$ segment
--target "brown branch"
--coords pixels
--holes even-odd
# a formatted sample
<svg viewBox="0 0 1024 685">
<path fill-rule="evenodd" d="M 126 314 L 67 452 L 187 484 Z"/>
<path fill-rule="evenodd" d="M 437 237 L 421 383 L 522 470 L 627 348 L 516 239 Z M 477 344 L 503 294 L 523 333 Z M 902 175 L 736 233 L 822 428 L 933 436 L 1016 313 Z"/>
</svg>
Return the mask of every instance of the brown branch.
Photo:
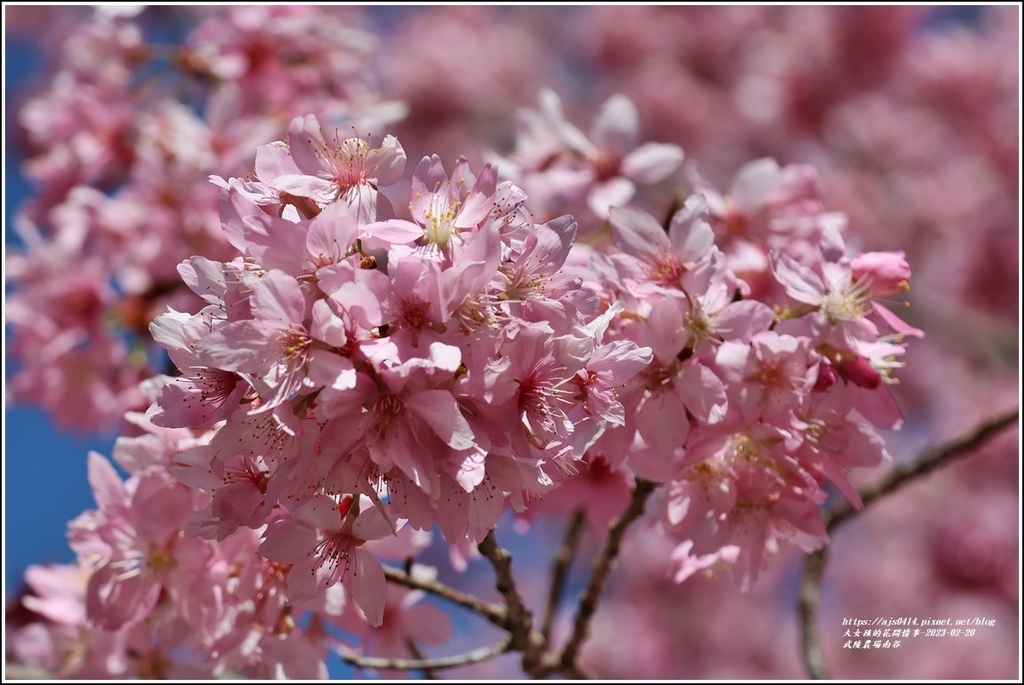
<svg viewBox="0 0 1024 685">
<path fill-rule="evenodd" d="M 886 477 L 876 484 L 865 488 L 860 493 L 864 509 L 873 502 L 909 482 L 928 473 L 950 460 L 979 447 L 1000 431 L 1019 419 L 1019 408 L 985 422 L 969 434 L 923 451 L 915 459 L 898 466 Z M 848 502 L 843 500 L 824 512 L 823 516 L 826 527 L 829 532 L 855 514 L 857 510 Z"/>
<path fill-rule="evenodd" d="M 643 514 L 647 498 L 655 488 L 656 484 L 637 478 L 629 505 L 624 513 L 610 525 L 608 538 L 599 556 L 587 586 L 580 600 L 572 634 L 562 651 L 560 660 L 562 669 L 576 669 L 576 660 L 581 647 L 588 634 L 589 624 L 596 611 L 606 580 L 619 553 L 622 540 L 629 526 Z"/>
<path fill-rule="evenodd" d="M 560 663 L 552 663 L 547 671 L 544 675 L 548 673 L 558 673 L 567 679 L 574 680 L 590 680 L 595 679 L 593 675 L 582 669 L 577 665 L 566 666 Z M 557 655 L 551 655 L 553 662 L 559 658 Z"/>
<path fill-rule="evenodd" d="M 798 600 L 798 613 L 800 625 L 801 655 L 808 674 L 814 679 L 830 679 L 816 629 L 817 623 L 818 605 L 821 593 L 822 578 L 827 560 L 828 546 L 806 555 L 800 582 Z"/>
<path fill-rule="evenodd" d="M 506 603 L 506 621 L 504 626 L 511 636 L 510 648 L 523 653 L 522 663 L 524 671 L 535 678 L 547 669 L 542 665 L 543 650 L 545 642 L 542 636 L 533 630 L 532 613 L 528 610 L 515 582 L 511 565 L 511 555 L 506 549 L 499 547 L 492 529 L 477 547 L 482 555 L 489 560 L 495 571 L 496 577 L 496 587 Z"/>
<path fill-rule="evenodd" d="M 430 659 L 415 659 L 366 657 L 339 652 L 339 656 L 345 661 L 360 668 L 409 671 L 418 670 L 428 672 L 436 670 L 459 667 L 481 662 L 500 656 L 509 650 L 511 638 L 507 636 L 496 644 L 471 651 L 460 655 Z"/>
<path fill-rule="evenodd" d="M 400 570 L 387 566 L 383 566 L 387 581 L 413 589 L 420 589 L 477 613 L 499 627 L 505 627 L 508 621 L 508 614 L 504 607 L 486 601 L 458 590 L 432 579 L 417 578 Z"/>
<path fill-rule="evenodd" d="M 987 421 L 968 434 L 940 445 L 925 450 L 912 460 L 897 467 L 878 483 L 859 491 L 865 509 L 873 502 L 893 492 L 903 485 L 927 474 L 938 467 L 981 446 L 999 432 L 1019 420 L 1019 407 Z M 798 615 L 800 626 L 802 659 L 811 677 L 817 679 L 829 678 L 817 633 L 817 608 L 820 598 L 822 581 L 828 554 L 826 547 L 806 556 L 800 583 L 798 602 Z M 829 532 L 855 515 L 858 511 L 848 502 L 844 501 L 823 512 L 823 519 Z"/>
<path fill-rule="evenodd" d="M 415 640 L 411 638 L 407 638 L 406 645 L 413 657 L 417 660 L 422 662 L 427 660 L 427 658 L 418 645 Z M 437 668 L 426 666 L 419 669 L 423 672 L 424 679 L 438 679 L 436 672 Z"/>
<path fill-rule="evenodd" d="M 546 640 L 550 639 L 551 632 L 558 608 L 568 577 L 573 558 L 582 536 L 585 518 L 582 510 L 577 510 L 573 515 L 567 528 L 563 542 L 555 556 L 551 582 L 541 632 Z"/>
</svg>

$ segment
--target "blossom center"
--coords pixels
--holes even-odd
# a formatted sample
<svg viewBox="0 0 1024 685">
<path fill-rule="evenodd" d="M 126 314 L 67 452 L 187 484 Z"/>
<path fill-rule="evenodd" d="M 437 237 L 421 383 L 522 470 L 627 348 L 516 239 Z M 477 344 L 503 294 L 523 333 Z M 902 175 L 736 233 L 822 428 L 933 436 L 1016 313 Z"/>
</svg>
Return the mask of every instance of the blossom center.
<svg viewBox="0 0 1024 685">
<path fill-rule="evenodd" d="M 280 338 L 282 352 L 284 357 L 289 358 L 302 355 L 311 342 L 305 332 L 292 329 L 289 329 L 282 332 Z"/>
<path fill-rule="evenodd" d="M 365 163 L 369 150 L 369 146 L 367 142 L 359 138 L 351 138 L 344 140 L 334 155 L 334 163 L 331 168 L 334 173 L 334 179 L 343 192 L 364 182 L 366 170 Z"/>
<path fill-rule="evenodd" d="M 458 231 L 454 224 L 461 202 L 453 199 L 446 195 L 433 194 L 430 204 L 424 213 L 425 235 L 426 240 L 443 248 L 447 247 L 450 240 Z"/>
<path fill-rule="evenodd" d="M 672 285 L 678 282 L 684 271 L 684 267 L 676 256 L 669 252 L 665 252 L 660 255 L 658 261 L 651 267 L 651 277 L 653 281 L 663 285 Z"/>
<path fill-rule="evenodd" d="M 840 288 L 831 289 L 826 293 L 821 304 L 821 310 L 825 315 L 830 324 L 834 325 L 840 322 L 851 321 L 865 316 L 869 310 L 869 298 L 865 288 L 857 283 Z"/>
</svg>

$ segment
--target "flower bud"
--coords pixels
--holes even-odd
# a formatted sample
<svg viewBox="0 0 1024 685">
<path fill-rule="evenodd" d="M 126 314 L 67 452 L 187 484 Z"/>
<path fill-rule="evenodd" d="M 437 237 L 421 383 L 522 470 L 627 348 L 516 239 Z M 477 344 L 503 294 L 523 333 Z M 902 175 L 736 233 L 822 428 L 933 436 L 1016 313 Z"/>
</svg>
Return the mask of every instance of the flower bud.
<svg viewBox="0 0 1024 685">
<path fill-rule="evenodd" d="M 853 277 L 855 281 L 864 283 L 871 292 L 872 297 L 877 297 L 905 293 L 909 288 L 910 268 L 903 251 L 897 252 L 871 252 L 862 254 L 854 258 L 851 263 Z"/>
<path fill-rule="evenodd" d="M 882 380 L 880 373 L 871 365 L 870 361 L 860 356 L 855 356 L 851 358 L 843 358 L 839 364 L 839 372 L 840 376 L 856 385 L 869 389 L 877 388 L 881 384 Z"/>
</svg>

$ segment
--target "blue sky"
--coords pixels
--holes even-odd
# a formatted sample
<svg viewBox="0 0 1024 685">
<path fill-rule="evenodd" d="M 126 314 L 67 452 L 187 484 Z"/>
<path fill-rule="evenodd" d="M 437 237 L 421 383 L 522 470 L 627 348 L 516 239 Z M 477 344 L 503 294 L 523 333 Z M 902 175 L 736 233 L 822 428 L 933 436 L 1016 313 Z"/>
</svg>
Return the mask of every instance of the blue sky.
<svg viewBox="0 0 1024 685">
<path fill-rule="evenodd" d="M 9 406 L 6 400 L 7 366 L 5 329 L 4 387 L 5 414 L 3 426 L 4 534 L 3 538 L 5 596 L 16 590 L 25 568 L 32 563 L 70 562 L 74 559 L 65 537 L 67 522 L 94 504 L 86 476 L 86 455 L 91 448 L 109 456 L 115 436 L 97 436 L 75 435 L 59 431 L 42 410 L 23 406 Z M 20 172 L 21 152 L 6 135 L 14 129 L 5 110 L 4 247 L 18 243 L 10 228 L 16 208 L 29 196 L 31 188 Z M 17 101 L 9 96 L 19 92 L 33 74 L 39 58 L 30 44 L 9 40 L 5 46 L 5 109 Z"/>
<path fill-rule="evenodd" d="M 83 511 L 95 507 L 86 472 L 86 454 L 91 449 L 110 456 L 114 436 L 80 436 L 59 432 L 42 410 L 18 406 L 6 408 L 4 426 L 4 542 L 5 597 L 16 591 L 25 568 L 32 563 L 71 562 L 75 557 L 68 547 L 65 534 L 67 523 Z"/>
</svg>

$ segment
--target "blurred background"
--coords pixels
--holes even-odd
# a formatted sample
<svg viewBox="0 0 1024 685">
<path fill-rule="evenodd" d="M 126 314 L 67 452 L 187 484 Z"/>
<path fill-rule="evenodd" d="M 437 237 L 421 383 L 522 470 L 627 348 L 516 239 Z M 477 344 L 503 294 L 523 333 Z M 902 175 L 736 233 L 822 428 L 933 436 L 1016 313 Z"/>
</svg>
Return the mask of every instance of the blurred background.
<svg viewBox="0 0 1024 685">
<path fill-rule="evenodd" d="M 637 105 L 643 140 L 678 143 L 709 181 L 724 189 L 742 163 L 764 156 L 815 166 L 822 178 L 827 206 L 849 216 L 848 239 L 861 250 L 904 250 L 914 272 L 905 319 L 927 335 L 911 344 L 894 391 L 908 422 L 887 439 L 897 462 L 1019 404 L 1020 250 L 1020 7 L 1007 5 L 959 7 L 469 7 L 317 8 L 332 21 L 374 37 L 343 85 L 347 97 L 406 102 L 407 112 L 387 129 L 401 139 L 411 161 L 437 151 L 449 166 L 461 154 L 477 165 L 492 151 L 508 154 L 514 143 L 517 109 L 536 106 L 538 89 L 548 86 L 560 95 L 568 118 L 585 130 L 598 106 L 613 93 L 624 93 Z M 155 276 L 152 283 L 109 263 L 113 243 L 129 262 L 160 227 L 206 221 L 209 217 L 148 216 L 133 222 L 112 220 L 117 208 L 89 205 L 99 219 L 84 220 L 66 210 L 72 184 L 90 183 L 112 197 L 134 179 L 109 175 L 112 161 L 70 171 L 60 155 L 69 119 L 100 115 L 95 102 L 61 98 L 61 81 L 90 59 L 127 60 L 134 40 L 125 38 L 116 56 L 82 38 L 81 27 L 94 18 L 92 8 L 6 6 L 5 11 L 5 245 L 9 275 L 5 287 L 4 556 L 6 598 L 15 597 L 28 564 L 73 561 L 64 536 L 67 521 L 94 504 L 84 473 L 90 448 L 110 456 L 124 410 L 141 408 L 134 385 L 162 363 L 135 349 L 125 302 L 153 310 L 171 301 Z M 837 531 L 825 580 L 820 629 L 827 661 L 836 677 L 879 679 L 1019 679 L 1020 437 L 1013 428 L 984 448 L 892 495 Z M 795 608 L 799 555 L 785 551 L 746 595 L 727 579 L 692 578 L 679 587 L 664 575 L 669 548 L 648 535 L 627 539 L 626 557 L 596 618 L 582 663 L 606 678 L 726 679 L 801 678 Z M 48 270 L 76 270 L 114 284 L 94 315 L 101 324 L 116 310 L 122 327 L 108 339 L 86 324 L 86 341 L 108 345 L 102 357 L 81 356 L 82 344 L 49 359 L 40 353 L 54 335 L 32 321 L 32 291 Z M 843 617 L 993 618 L 972 638 L 916 638 L 892 650 L 844 651 Z M 148 45 L 183 44 L 195 38 L 194 28 L 228 10 L 161 6 L 134 17 Z M 33 231 L 15 230 L 21 211 L 44 237 L 62 236 L 68 221 L 105 234 L 106 245 L 82 238 L 74 251 L 41 256 L 29 249 Z M 500 539 L 513 549 L 528 592 L 542 592 L 550 551 L 509 528 Z M 478 678 L 516 673 L 506 658 L 451 673 Z M 71 364 L 89 380 L 70 384 L 44 371 Z M 183 258 L 150 246 L 148 261 L 171 269 Z M 561 532 L 539 520 L 531 532 L 556 545 Z M 205 249 L 166 229 L 176 252 Z M 146 99 L 126 96 L 123 126 Z M 181 98 L 197 113 L 206 103 L 188 88 Z M 447 578 L 461 587 L 491 583 L 484 578 Z M 253 37 L 247 48 L 252 69 L 262 48 Z M 98 90 L 89 97 L 117 101 L 117 92 Z M 43 297 L 69 299 L 81 286 Z M 473 633 L 476 626 L 458 626 L 457 640 Z M 877 481 L 880 473 L 862 473 L 858 483 Z M 580 558 L 597 548 L 587 537 Z M 281 107 L 268 92 L 263 107 Z"/>
</svg>

